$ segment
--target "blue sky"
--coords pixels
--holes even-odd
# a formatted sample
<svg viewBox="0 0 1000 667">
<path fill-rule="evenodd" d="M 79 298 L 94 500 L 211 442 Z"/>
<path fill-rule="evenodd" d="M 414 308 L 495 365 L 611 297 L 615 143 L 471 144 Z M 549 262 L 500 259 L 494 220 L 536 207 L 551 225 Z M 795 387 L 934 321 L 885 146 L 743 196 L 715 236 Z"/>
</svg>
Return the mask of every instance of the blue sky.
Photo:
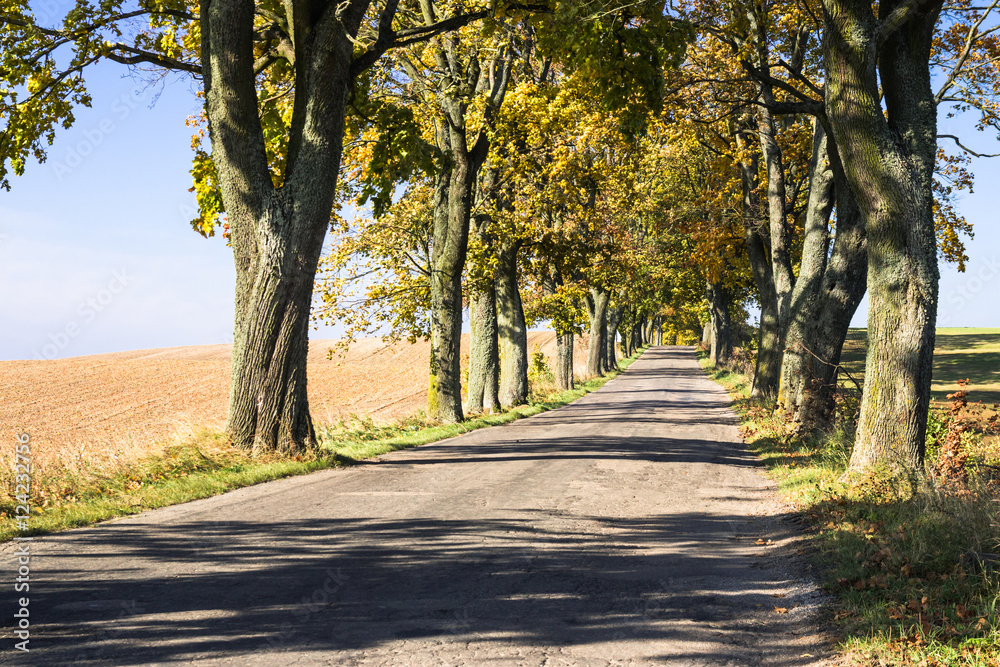
<svg viewBox="0 0 1000 667">
<path fill-rule="evenodd" d="M 109 63 L 90 73 L 87 80 L 93 96 L 92 109 L 79 109 L 73 129 L 59 132 L 46 163 L 29 165 L 23 178 L 13 178 L 11 193 L 0 192 L 0 308 L 0 359 L 57 358 L 115 351 L 231 341 L 235 273 L 230 250 L 221 238 L 204 239 L 189 226 L 195 206 L 190 177 L 190 131 L 184 120 L 200 108 L 191 81 L 175 76 L 151 88 L 125 74 L 124 68 Z M 335 332 L 324 328 L 316 336 L 331 337 Z"/>
<path fill-rule="evenodd" d="M 107 63 L 87 75 L 94 102 L 91 109 L 80 109 L 73 129 L 60 131 L 45 164 L 29 164 L 24 177 L 12 179 L 12 192 L 0 192 L 0 359 L 56 358 L 125 350 L 230 342 L 232 330 L 234 275 L 231 253 L 221 238 L 204 239 L 189 228 L 195 202 L 190 188 L 190 134 L 184 120 L 200 108 L 191 81 L 176 76 L 150 89 L 127 75 L 123 67 Z M 977 175 L 977 191 L 960 202 L 960 209 L 976 226 L 976 238 L 968 243 L 970 261 L 966 275 L 942 266 L 940 325 L 1000 327 L 1000 228 L 994 223 L 1000 204 L 1000 159 L 976 161 L 973 167 Z M 993 139 L 981 134 L 967 141 L 985 152 L 996 150 Z M 326 327 L 312 333 L 313 337 L 334 337 L 337 330 Z M 866 316 L 864 303 L 853 324 L 863 327 Z"/>
</svg>

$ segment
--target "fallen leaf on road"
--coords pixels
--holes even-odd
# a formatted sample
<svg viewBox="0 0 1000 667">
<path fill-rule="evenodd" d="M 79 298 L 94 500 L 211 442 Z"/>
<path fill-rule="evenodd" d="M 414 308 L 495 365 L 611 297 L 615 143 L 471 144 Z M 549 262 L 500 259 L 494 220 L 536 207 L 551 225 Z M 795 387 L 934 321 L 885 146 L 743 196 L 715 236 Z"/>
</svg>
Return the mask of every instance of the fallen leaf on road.
<svg viewBox="0 0 1000 667">
<path fill-rule="evenodd" d="M 788 609 L 783 607 L 776 607 L 778 606 L 774 607 L 774 611 L 779 614 L 783 614 L 788 613 Z"/>
</svg>

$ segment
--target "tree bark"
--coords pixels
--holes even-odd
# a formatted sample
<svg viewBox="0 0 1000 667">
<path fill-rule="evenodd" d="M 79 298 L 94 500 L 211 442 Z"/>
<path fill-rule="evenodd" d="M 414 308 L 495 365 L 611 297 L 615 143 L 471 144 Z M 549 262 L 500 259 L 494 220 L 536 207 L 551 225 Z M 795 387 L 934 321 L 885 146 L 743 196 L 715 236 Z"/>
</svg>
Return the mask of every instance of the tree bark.
<svg viewBox="0 0 1000 667">
<path fill-rule="evenodd" d="M 496 297 L 494 286 L 490 285 L 481 291 L 473 293 L 470 306 L 470 320 L 471 336 L 468 389 L 466 407 L 470 411 L 486 411 L 491 412 L 500 407 L 499 394 L 499 376 L 500 378 Z"/>
<path fill-rule="evenodd" d="M 436 180 L 433 220 L 433 243 L 431 251 L 431 353 L 428 413 L 445 423 L 461 422 L 464 417 L 461 395 L 460 353 L 462 318 L 462 299 L 461 280 L 467 254 L 471 212 L 479 171 L 489 154 L 490 144 L 486 129 L 505 96 L 513 62 L 513 48 L 495 55 L 494 67 L 482 68 L 476 51 L 461 53 L 458 39 L 441 40 L 430 50 L 436 62 L 437 73 L 453 82 L 446 90 L 435 90 L 440 113 L 436 126 L 436 141 L 441 153 Z M 478 93 L 486 93 L 488 100 L 483 124 L 474 136 L 467 135 L 466 118 L 472 97 Z"/>
<path fill-rule="evenodd" d="M 588 360 L 587 371 L 588 375 L 595 377 L 603 375 L 602 357 L 605 353 L 605 336 L 607 329 L 607 313 L 609 298 L 608 292 L 602 288 L 590 287 L 587 300 L 590 319 L 590 337 L 588 351 Z"/>
<path fill-rule="evenodd" d="M 311 448 L 316 442 L 306 391 L 309 319 L 314 279 L 332 207 L 341 154 L 347 94 L 352 84 L 352 44 L 367 5 L 355 2 L 346 3 L 342 13 L 310 16 L 299 3 L 288 3 L 289 19 L 303 30 L 295 45 L 294 79 L 296 93 L 283 181 L 279 187 L 273 184 L 259 116 L 253 66 L 254 4 L 227 0 L 201 2 L 201 56 L 206 111 L 219 184 L 227 214 L 236 270 L 235 323 L 227 435 L 235 445 L 256 453 L 274 451 L 291 452 Z"/>
<path fill-rule="evenodd" d="M 572 389 L 574 384 L 574 369 L 573 365 L 574 349 L 574 334 L 572 330 L 562 330 L 557 324 L 555 328 L 556 340 L 556 356 L 554 372 L 556 385 L 560 391 L 566 391 Z M 556 266 L 551 266 L 548 274 L 543 281 L 542 288 L 547 297 L 556 294 L 558 287 L 563 284 L 561 273 Z M 552 322 L 556 324 L 558 318 Z"/>
<path fill-rule="evenodd" d="M 867 228 L 869 315 L 865 384 L 856 440 L 849 467 L 850 474 L 866 473 L 884 467 L 921 469 L 929 401 L 939 277 L 933 220 L 932 180 L 936 150 L 936 107 L 930 85 L 929 60 L 933 30 L 943 3 L 937 0 L 911 5 L 903 20 L 890 22 L 885 19 L 904 4 L 902 0 L 882 0 L 877 20 L 871 13 L 871 3 L 854 0 L 824 0 L 825 24 L 826 112 L 849 182 Z M 886 112 L 881 109 L 879 83 L 883 86 Z"/>
<path fill-rule="evenodd" d="M 828 141 L 824 128 L 817 122 L 811 171 L 811 181 L 801 265 L 792 300 L 792 314 L 786 334 L 786 347 L 783 360 L 779 405 L 804 430 L 827 427 L 832 417 L 840 357 L 850 322 L 864 294 L 867 271 L 867 258 L 864 225 L 841 167 L 835 145 Z M 829 219 L 835 196 L 838 214 L 835 240 L 827 262 L 829 246 Z"/>
<path fill-rule="evenodd" d="M 777 133 L 774 118 L 767 105 L 775 102 L 771 83 L 763 82 L 760 86 L 761 97 L 765 104 L 757 106 L 757 131 L 767 176 L 767 202 L 769 231 L 767 240 L 778 320 L 778 335 L 782 338 L 787 327 L 792 293 L 794 285 L 786 210 L 787 193 L 782 152 L 777 140 Z M 758 13 L 756 8 L 750 15 L 756 31 L 757 66 L 766 76 L 770 75 L 770 55 L 766 22 Z"/>
<path fill-rule="evenodd" d="M 739 162 L 743 192 L 744 225 L 747 254 L 757 291 L 760 310 L 758 352 L 751 395 L 756 398 L 775 395 L 778 388 L 782 351 L 782 340 L 778 305 L 774 281 L 772 264 L 769 260 L 763 231 L 758 220 L 760 208 L 754 192 L 757 185 L 757 162 L 755 158 L 745 162 Z"/>
<path fill-rule="evenodd" d="M 527 335 L 523 310 L 517 279 L 517 259 L 519 244 L 513 243 L 504 243 L 499 251 L 496 281 L 497 313 L 500 360 L 500 403 L 504 408 L 526 403 L 528 396 L 528 364 Z"/>
<path fill-rule="evenodd" d="M 439 145 L 444 146 L 449 157 L 447 167 L 443 165 L 436 177 L 430 285 L 431 289 L 431 356 L 428 413 L 446 424 L 462 421 L 464 417 L 461 399 L 460 351 L 462 320 L 462 300 L 461 279 L 467 252 L 473 186 L 480 161 L 472 159 L 467 145 L 464 128 L 450 122 L 439 130 Z"/>
<path fill-rule="evenodd" d="M 574 345 L 574 335 L 572 332 L 561 334 L 557 333 L 556 341 L 557 347 L 557 353 L 555 373 L 555 377 L 557 388 L 562 391 L 573 390 L 574 382 L 574 374 L 573 361 L 574 353 L 573 349 Z"/>
<path fill-rule="evenodd" d="M 649 345 L 653 342 L 654 322 L 654 318 L 648 318 L 644 320 L 643 329 L 643 339 L 645 345 Z"/>
</svg>

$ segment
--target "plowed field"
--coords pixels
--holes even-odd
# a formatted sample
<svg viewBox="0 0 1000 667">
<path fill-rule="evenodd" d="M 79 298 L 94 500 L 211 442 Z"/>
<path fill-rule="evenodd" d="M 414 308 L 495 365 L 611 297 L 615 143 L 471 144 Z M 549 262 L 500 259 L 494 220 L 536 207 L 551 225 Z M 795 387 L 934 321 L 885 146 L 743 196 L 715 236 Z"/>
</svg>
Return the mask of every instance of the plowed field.
<svg viewBox="0 0 1000 667">
<path fill-rule="evenodd" d="M 13 452 L 15 434 L 26 432 L 31 435 L 33 457 L 39 462 L 55 459 L 65 463 L 109 457 L 126 460 L 161 448 L 175 437 L 202 427 L 221 429 L 227 412 L 230 353 L 229 344 L 144 350 L 53 360 L 0 362 L 0 442 L 10 443 L 3 453 Z M 311 341 L 309 361 L 309 396 L 316 423 L 331 422 L 353 414 L 366 415 L 384 423 L 421 409 L 426 402 L 429 343 L 386 345 L 377 339 L 364 339 L 352 345 L 346 356 L 327 357 L 334 340 Z M 551 332 L 530 332 L 528 350 L 541 349 L 551 360 L 555 352 L 555 338 Z M 586 363 L 586 340 L 578 340 L 575 355 L 577 374 L 583 373 Z M 468 335 L 463 339 L 463 350 L 468 350 Z"/>
</svg>

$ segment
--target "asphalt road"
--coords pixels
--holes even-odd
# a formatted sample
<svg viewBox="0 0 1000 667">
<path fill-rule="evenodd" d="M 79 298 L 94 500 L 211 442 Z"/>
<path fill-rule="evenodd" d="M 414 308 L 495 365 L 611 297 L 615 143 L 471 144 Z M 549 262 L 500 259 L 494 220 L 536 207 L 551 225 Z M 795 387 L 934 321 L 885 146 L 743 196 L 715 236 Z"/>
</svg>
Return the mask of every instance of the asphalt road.
<svg viewBox="0 0 1000 667">
<path fill-rule="evenodd" d="M 828 650 L 812 622 L 823 600 L 796 551 L 797 534 L 789 514 L 742 445 L 724 392 L 701 373 L 690 347 L 655 347 L 604 388 L 564 408 L 505 426 L 394 454 L 354 467 L 287 479 L 32 541 L 29 654 L 11 650 L 16 560 L 14 544 L 2 546 L 3 663 L 137 665 L 188 663 L 215 665 L 820 665 Z"/>
</svg>

